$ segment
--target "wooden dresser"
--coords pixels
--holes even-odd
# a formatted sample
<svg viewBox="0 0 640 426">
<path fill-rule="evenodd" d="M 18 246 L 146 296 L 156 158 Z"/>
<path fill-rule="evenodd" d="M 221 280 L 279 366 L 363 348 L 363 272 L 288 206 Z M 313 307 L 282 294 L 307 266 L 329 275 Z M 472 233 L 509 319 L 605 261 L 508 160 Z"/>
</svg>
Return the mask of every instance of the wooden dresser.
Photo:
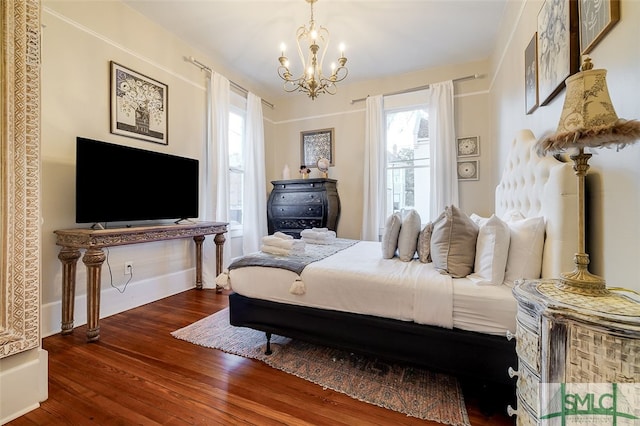
<svg viewBox="0 0 640 426">
<path fill-rule="evenodd" d="M 273 189 L 269 197 L 267 207 L 268 229 L 269 234 L 280 231 L 298 238 L 302 230 L 315 227 L 325 227 L 336 231 L 340 213 L 340 202 L 337 189 L 337 180 L 322 178 L 310 178 L 308 179 L 280 180 L 272 181 Z"/>
<path fill-rule="evenodd" d="M 558 289 L 554 280 L 531 280 L 516 283 L 513 292 L 518 303 L 516 338 L 516 350 L 518 357 L 518 370 L 509 370 L 510 375 L 517 378 L 517 409 L 509 408 L 510 414 L 517 414 L 517 425 L 555 424 L 560 420 L 576 420 L 578 415 L 586 415 L 594 410 L 611 407 L 612 400 L 609 396 L 617 392 L 624 392 L 616 401 L 618 414 L 632 411 L 635 416 L 640 416 L 640 303 L 632 298 L 619 293 L 598 297 L 578 295 Z M 614 424 L 606 412 L 598 415 L 596 420 L 605 422 L 593 424 Z M 587 384 L 604 384 L 604 388 L 590 389 Z M 615 383 L 617 391 L 602 393 Z M 576 407 L 581 413 L 570 411 Z"/>
</svg>

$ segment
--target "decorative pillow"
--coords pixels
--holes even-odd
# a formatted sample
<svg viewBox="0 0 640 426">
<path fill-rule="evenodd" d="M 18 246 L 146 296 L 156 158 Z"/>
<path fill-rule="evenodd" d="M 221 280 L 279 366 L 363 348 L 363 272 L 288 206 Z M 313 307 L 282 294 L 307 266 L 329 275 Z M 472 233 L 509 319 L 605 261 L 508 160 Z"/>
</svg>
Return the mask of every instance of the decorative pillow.
<svg viewBox="0 0 640 426">
<path fill-rule="evenodd" d="M 447 206 L 445 212 L 435 221 L 431 239 L 431 256 L 435 267 L 440 273 L 449 275 L 455 278 L 465 277 L 473 271 L 478 230 L 478 225 L 472 221 L 469 217 L 455 206 Z"/>
<path fill-rule="evenodd" d="M 505 275 L 505 284 L 513 286 L 515 280 L 520 279 L 536 279 L 540 277 L 542 266 L 542 261 L 545 232 L 545 225 L 544 218 L 540 217 L 535 217 L 518 220 L 507 221 L 510 231 L 510 243 Z"/>
<path fill-rule="evenodd" d="M 479 225 L 479 229 L 476 246 L 476 252 L 474 266 L 474 272 L 467 277 L 479 285 L 502 285 L 504 281 L 506 265 L 508 259 L 510 240 L 510 229 L 508 225 L 494 214 L 489 218 L 482 218 L 476 215 L 472 215 L 471 219 Z"/>
<path fill-rule="evenodd" d="M 398 239 L 398 255 L 401 260 L 406 262 L 411 261 L 414 257 L 416 252 L 418 236 L 421 229 L 421 218 L 416 210 L 409 210 L 403 218 Z"/>
<path fill-rule="evenodd" d="M 390 259 L 394 257 L 396 252 L 400 230 L 401 229 L 402 219 L 400 213 L 394 213 L 387 218 L 382 239 L 382 257 L 385 259 Z"/>
<path fill-rule="evenodd" d="M 430 247 L 433 228 L 433 222 L 429 222 L 420 232 L 418 237 L 417 246 L 418 257 L 420 262 L 424 263 L 428 263 L 432 262 Z"/>
</svg>

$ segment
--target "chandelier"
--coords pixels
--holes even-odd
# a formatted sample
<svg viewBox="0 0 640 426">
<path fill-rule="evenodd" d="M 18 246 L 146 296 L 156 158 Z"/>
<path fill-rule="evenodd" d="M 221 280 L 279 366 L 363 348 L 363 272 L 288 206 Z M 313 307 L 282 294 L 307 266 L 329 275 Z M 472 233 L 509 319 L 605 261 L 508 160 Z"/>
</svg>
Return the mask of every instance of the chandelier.
<svg viewBox="0 0 640 426">
<path fill-rule="evenodd" d="M 313 101 L 319 94 L 326 93 L 332 95 L 336 93 L 336 83 L 345 79 L 349 71 L 345 66 L 347 59 L 344 55 L 344 45 L 339 46 L 341 52 L 337 68 L 335 63 L 331 63 L 331 73 L 328 77 L 323 74 L 323 61 L 329 42 L 329 31 L 322 26 L 316 27 L 313 11 L 313 4 L 318 0 L 306 0 L 310 5 L 311 11 L 309 27 L 301 26 L 296 32 L 296 39 L 298 51 L 304 72 L 298 77 L 294 78 L 289 69 L 289 61 L 285 54 L 285 45 L 281 45 L 281 55 L 279 59 L 278 75 L 285 81 L 284 90 L 288 92 L 300 91 L 306 93 Z M 306 62 L 301 43 L 308 43 L 308 56 Z"/>
</svg>

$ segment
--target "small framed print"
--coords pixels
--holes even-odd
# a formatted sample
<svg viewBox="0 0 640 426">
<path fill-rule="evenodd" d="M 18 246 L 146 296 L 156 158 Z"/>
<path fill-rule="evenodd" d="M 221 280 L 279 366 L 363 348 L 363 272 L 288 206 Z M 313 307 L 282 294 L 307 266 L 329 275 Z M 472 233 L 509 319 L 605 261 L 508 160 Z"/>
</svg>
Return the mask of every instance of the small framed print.
<svg viewBox="0 0 640 426">
<path fill-rule="evenodd" d="M 577 72 L 579 68 L 578 17 L 577 0 L 545 0 L 538 14 L 537 21 L 538 86 L 540 105 L 544 106 L 550 103 L 553 99 L 565 86 L 565 79 Z"/>
<path fill-rule="evenodd" d="M 595 46 L 616 24 L 620 19 L 620 9 L 619 0 L 604 0 L 600 1 L 588 0 L 579 0 L 580 42 L 580 49 L 582 55 L 589 53 Z"/>
<path fill-rule="evenodd" d="M 168 145 L 168 86 L 116 63 L 111 60 L 111 133 Z"/>
<path fill-rule="evenodd" d="M 538 68 L 537 63 L 537 34 L 535 32 L 525 51 L 525 110 L 526 114 L 530 114 L 539 106 L 538 93 L 538 76 L 537 72 Z"/>
<path fill-rule="evenodd" d="M 324 129 L 301 132 L 301 164 L 309 168 L 316 168 L 318 160 L 322 158 L 328 159 L 330 163 L 329 166 L 334 166 L 334 128 Z"/>
<path fill-rule="evenodd" d="M 480 155 L 480 145 L 478 136 L 472 136 L 466 137 L 458 138 L 456 142 L 457 157 L 472 157 Z"/>
<path fill-rule="evenodd" d="M 479 180 L 479 160 L 466 160 L 457 162 L 457 170 L 458 180 L 463 181 Z"/>
</svg>

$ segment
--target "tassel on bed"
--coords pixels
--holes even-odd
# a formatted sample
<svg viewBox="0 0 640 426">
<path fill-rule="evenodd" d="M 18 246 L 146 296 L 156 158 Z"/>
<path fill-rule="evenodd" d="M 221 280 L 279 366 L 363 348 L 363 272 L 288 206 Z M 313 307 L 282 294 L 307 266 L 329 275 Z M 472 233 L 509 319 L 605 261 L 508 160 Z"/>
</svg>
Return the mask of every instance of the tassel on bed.
<svg viewBox="0 0 640 426">
<path fill-rule="evenodd" d="M 230 280 L 229 273 L 228 269 L 226 269 L 216 277 L 215 282 L 215 283 L 217 287 L 221 287 L 225 289 L 230 289 Z"/>
<path fill-rule="evenodd" d="M 304 283 L 300 277 L 298 277 L 293 283 L 288 291 L 292 294 L 297 295 L 304 295 L 306 292 L 306 288 Z"/>
</svg>

